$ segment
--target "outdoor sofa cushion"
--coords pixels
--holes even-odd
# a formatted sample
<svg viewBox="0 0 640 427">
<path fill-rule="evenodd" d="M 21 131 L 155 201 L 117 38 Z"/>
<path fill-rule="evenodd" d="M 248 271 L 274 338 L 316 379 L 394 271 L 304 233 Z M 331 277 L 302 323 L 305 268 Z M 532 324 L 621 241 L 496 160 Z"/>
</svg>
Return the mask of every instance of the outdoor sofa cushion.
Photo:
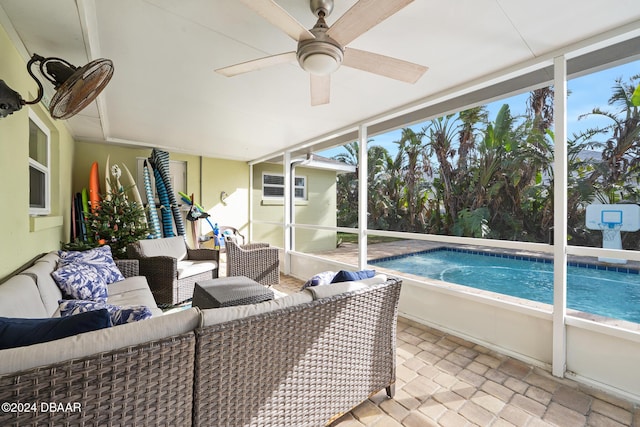
<svg viewBox="0 0 640 427">
<path fill-rule="evenodd" d="M 183 236 L 176 236 L 174 237 L 170 237 L 158 239 L 151 239 L 141 240 L 136 243 L 139 245 L 140 256 L 148 257 L 164 256 L 174 258 L 180 261 L 186 258 L 187 254 L 187 248 L 185 240 Z"/>
<path fill-rule="evenodd" d="M 111 319 L 106 309 L 90 311 L 66 317 L 33 319 L 0 317 L 0 349 L 5 349 L 47 342 L 87 332 L 106 328 L 111 326 Z"/>
<path fill-rule="evenodd" d="M 199 310 L 195 308 L 189 308 L 175 313 L 153 317 L 144 321 L 129 323 L 115 327 L 80 334 L 49 342 L 2 350 L 2 363 L 0 363 L 0 375 L 12 373 L 37 367 L 90 356 L 97 353 L 106 352 L 143 343 L 162 339 L 170 336 L 183 334 L 195 330 L 200 324 Z"/>
</svg>

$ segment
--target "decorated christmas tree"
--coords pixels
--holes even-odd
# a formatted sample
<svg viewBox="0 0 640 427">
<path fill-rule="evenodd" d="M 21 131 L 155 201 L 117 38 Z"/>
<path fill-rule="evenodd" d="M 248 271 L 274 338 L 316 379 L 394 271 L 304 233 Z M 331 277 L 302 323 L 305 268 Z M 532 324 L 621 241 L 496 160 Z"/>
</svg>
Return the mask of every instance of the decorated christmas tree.
<svg viewBox="0 0 640 427">
<path fill-rule="evenodd" d="M 85 219 L 88 239 L 84 241 L 77 241 L 63 245 L 63 249 L 72 250 L 81 250 L 104 245 L 109 245 L 115 258 L 123 259 L 127 257 L 126 248 L 128 244 L 147 238 L 150 232 L 146 220 L 145 208 L 126 196 L 127 189 L 112 184 L 110 191 L 104 196 L 95 209 L 93 207 Z"/>
</svg>

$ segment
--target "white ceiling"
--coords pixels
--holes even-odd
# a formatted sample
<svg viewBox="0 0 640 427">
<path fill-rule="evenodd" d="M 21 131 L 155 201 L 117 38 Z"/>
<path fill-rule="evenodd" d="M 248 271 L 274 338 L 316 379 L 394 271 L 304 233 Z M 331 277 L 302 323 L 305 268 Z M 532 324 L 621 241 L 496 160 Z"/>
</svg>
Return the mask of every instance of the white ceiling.
<svg viewBox="0 0 640 427">
<path fill-rule="evenodd" d="M 352 42 L 349 46 L 429 66 L 429 71 L 414 85 L 343 67 L 331 76 L 331 104 L 311 108 L 309 98 L 309 77 L 295 62 L 229 78 L 215 73 L 214 69 L 265 56 L 295 50 L 296 42 L 235 0 L 0 0 L 0 23 L 10 23 L 9 34 L 24 45 L 25 62 L 32 53 L 63 58 L 78 66 L 100 57 L 110 58 L 115 64 L 115 74 L 98 101 L 67 122 L 76 139 L 146 146 L 212 157 L 249 161 L 265 157 L 289 147 L 343 130 L 408 105 L 417 106 L 430 97 L 519 66 L 555 54 L 586 39 L 640 29 L 640 0 L 417 0 Z M 307 0 L 277 0 L 280 5 L 309 29 L 315 22 Z M 330 25 L 357 1 L 335 0 L 335 9 L 326 21 Z"/>
</svg>

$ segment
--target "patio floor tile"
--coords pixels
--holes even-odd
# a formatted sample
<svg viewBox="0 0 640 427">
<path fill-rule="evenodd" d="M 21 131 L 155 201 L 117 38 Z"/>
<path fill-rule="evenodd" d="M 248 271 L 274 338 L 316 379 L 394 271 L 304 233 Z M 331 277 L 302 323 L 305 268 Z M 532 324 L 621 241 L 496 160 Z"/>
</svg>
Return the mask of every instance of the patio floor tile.
<svg viewBox="0 0 640 427">
<path fill-rule="evenodd" d="M 569 380 L 556 378 L 546 371 L 471 343 L 465 340 L 400 317 L 398 325 L 396 394 L 393 399 L 389 399 L 383 390 L 332 423 L 330 427 L 370 427 L 489 426 L 493 427 L 514 426 L 530 427 L 551 426 L 574 427 L 614 427 L 625 426 L 640 427 L 640 409 L 630 402 Z M 281 284 L 275 287 L 287 293 L 298 291 L 302 282 L 294 278 L 281 275 Z"/>
</svg>

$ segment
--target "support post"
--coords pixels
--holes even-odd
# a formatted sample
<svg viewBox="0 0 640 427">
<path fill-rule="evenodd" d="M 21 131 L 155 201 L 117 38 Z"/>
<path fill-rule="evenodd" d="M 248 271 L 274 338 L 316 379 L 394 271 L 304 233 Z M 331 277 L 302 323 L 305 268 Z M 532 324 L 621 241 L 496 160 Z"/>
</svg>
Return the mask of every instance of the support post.
<svg viewBox="0 0 640 427">
<path fill-rule="evenodd" d="M 564 56 L 554 58 L 554 149 L 554 291 L 553 310 L 552 375 L 563 378 L 566 370 L 567 349 L 566 344 L 566 295 L 567 273 L 567 192 L 568 183 L 566 109 L 567 82 L 566 77 L 566 60 Z"/>
<path fill-rule="evenodd" d="M 284 274 L 289 275 L 291 271 L 290 260 L 290 252 L 292 249 L 292 209 L 293 204 L 291 178 L 292 174 L 291 161 L 291 152 L 286 150 L 283 154 L 284 195 L 284 213 L 283 211 L 284 225 L 283 230 L 284 234 L 283 238 L 284 254 Z"/>
<path fill-rule="evenodd" d="M 358 195 L 358 240 L 359 244 L 358 265 L 360 270 L 365 269 L 367 264 L 367 235 L 368 213 L 367 209 L 368 205 L 368 190 L 367 175 L 368 166 L 367 162 L 368 158 L 367 151 L 367 129 L 365 125 L 359 125 L 359 142 L 358 165 L 358 178 L 359 182 Z"/>
</svg>

